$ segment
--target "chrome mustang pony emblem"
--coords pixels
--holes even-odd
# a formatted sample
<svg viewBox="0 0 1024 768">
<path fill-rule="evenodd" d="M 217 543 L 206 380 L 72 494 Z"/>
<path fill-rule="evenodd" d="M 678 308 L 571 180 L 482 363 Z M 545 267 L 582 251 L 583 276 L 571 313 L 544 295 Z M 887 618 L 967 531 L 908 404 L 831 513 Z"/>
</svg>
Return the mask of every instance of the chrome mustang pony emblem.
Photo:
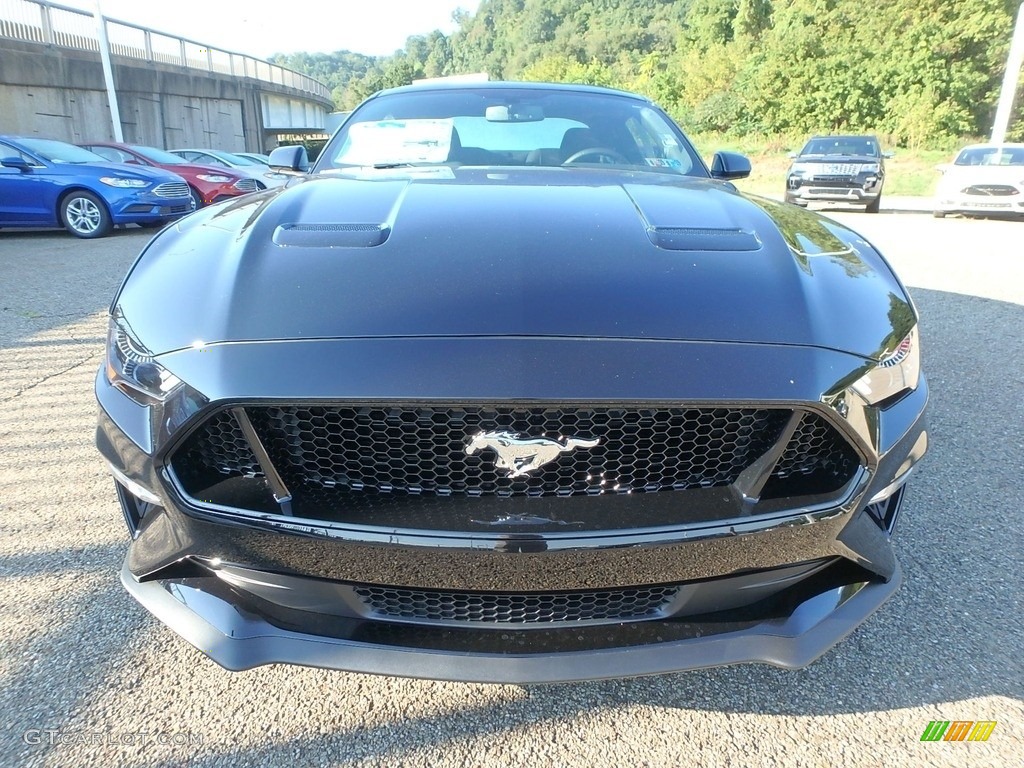
<svg viewBox="0 0 1024 768">
<path fill-rule="evenodd" d="M 472 455 L 481 450 L 492 449 L 497 455 L 496 468 L 508 471 L 511 478 L 523 477 L 553 461 L 562 453 L 581 448 L 593 448 L 599 444 L 600 439 L 563 438 L 562 442 L 546 438 L 528 438 L 509 431 L 478 432 L 471 437 L 465 449 L 466 455 Z"/>
</svg>

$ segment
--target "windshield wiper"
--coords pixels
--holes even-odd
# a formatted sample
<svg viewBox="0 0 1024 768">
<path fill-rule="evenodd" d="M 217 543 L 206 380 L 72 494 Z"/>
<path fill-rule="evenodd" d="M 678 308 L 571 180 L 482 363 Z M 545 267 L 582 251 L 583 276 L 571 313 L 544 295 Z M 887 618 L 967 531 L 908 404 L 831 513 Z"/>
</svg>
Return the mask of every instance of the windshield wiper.
<svg viewBox="0 0 1024 768">
<path fill-rule="evenodd" d="M 433 165 L 433 163 L 393 162 L 391 163 L 376 163 L 371 166 L 375 169 L 390 169 L 406 167 L 419 167 Z"/>
</svg>

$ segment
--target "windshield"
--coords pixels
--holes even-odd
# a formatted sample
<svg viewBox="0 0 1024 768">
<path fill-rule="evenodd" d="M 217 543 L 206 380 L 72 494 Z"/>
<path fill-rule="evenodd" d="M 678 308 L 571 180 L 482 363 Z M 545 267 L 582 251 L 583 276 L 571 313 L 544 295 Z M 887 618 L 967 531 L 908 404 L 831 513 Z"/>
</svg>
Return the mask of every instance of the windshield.
<svg viewBox="0 0 1024 768">
<path fill-rule="evenodd" d="M 381 168 L 410 165 L 537 166 L 592 165 L 615 165 L 665 173 L 707 176 L 707 172 L 683 134 L 660 110 L 645 101 L 620 95 L 536 88 L 488 88 L 483 86 L 444 90 L 404 91 L 371 99 L 357 109 L 321 155 L 317 171 L 370 166 Z"/>
<path fill-rule="evenodd" d="M 985 147 L 963 149 L 956 159 L 954 164 L 958 166 L 1024 166 L 1024 147 L 1013 148 Z"/>
<path fill-rule="evenodd" d="M 42 139 L 21 139 L 21 143 L 31 152 L 51 162 L 59 164 L 73 164 L 106 163 L 106 159 L 95 153 L 70 144 L 54 140 Z"/>
<path fill-rule="evenodd" d="M 188 163 L 183 158 L 160 149 L 144 146 L 132 145 L 131 149 L 135 152 L 153 163 L 169 165 L 182 165 Z"/>
<path fill-rule="evenodd" d="M 877 141 L 870 137 L 834 137 L 816 138 L 809 141 L 799 155 L 834 155 L 878 157 L 880 153 Z"/>
</svg>

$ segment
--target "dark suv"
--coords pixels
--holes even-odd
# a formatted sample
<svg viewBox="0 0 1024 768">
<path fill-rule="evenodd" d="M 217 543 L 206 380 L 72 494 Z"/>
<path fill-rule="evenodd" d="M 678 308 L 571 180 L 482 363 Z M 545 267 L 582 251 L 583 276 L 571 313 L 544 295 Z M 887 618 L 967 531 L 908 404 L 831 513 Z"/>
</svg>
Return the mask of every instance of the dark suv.
<svg viewBox="0 0 1024 768">
<path fill-rule="evenodd" d="M 867 213 L 875 213 L 879 211 L 885 172 L 884 159 L 892 153 L 882 153 L 877 138 L 873 136 L 837 135 L 812 137 L 800 152 L 791 156 L 794 160 L 788 171 L 785 196 L 786 202 L 804 206 L 811 201 L 846 202 L 865 205 Z"/>
</svg>

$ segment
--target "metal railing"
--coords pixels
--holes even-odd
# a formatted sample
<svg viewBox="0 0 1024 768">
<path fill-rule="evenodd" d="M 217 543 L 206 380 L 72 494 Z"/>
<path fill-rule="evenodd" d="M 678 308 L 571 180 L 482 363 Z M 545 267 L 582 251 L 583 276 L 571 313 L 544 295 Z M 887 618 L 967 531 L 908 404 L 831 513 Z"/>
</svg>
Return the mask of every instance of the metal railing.
<svg viewBox="0 0 1024 768">
<path fill-rule="evenodd" d="M 119 20 L 104 18 L 112 56 L 180 66 L 213 73 L 250 78 L 298 90 L 328 100 L 332 98 L 327 86 L 314 78 L 251 56 L 228 51 Z M 0 37 L 89 51 L 99 51 L 96 23 L 91 13 L 44 0 L 0 0 Z"/>
</svg>

